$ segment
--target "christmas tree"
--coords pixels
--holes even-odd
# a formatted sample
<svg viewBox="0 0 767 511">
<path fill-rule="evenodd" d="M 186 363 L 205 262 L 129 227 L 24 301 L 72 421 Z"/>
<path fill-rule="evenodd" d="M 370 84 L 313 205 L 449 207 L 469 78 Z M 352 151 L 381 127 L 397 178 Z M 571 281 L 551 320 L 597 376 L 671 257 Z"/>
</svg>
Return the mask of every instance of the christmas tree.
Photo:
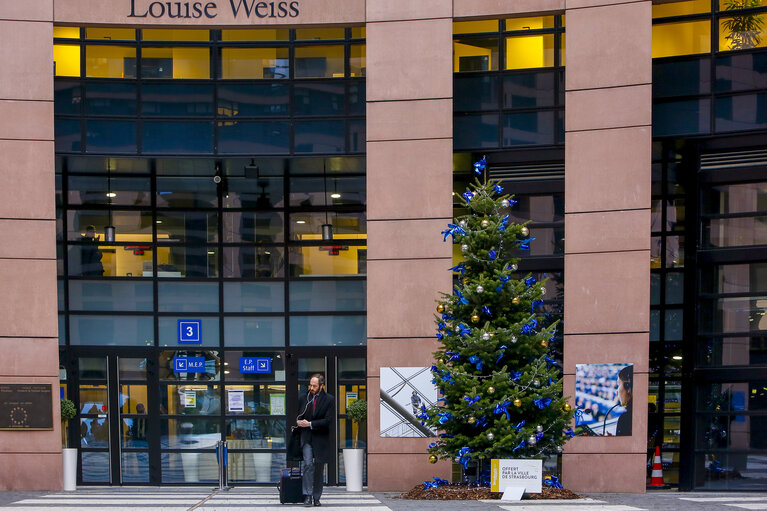
<svg viewBox="0 0 767 511">
<path fill-rule="evenodd" d="M 437 336 L 442 346 L 435 354 L 436 363 L 431 368 L 434 382 L 441 394 L 438 404 L 428 409 L 423 406 L 420 420 L 441 432 L 439 440 L 429 446 L 430 462 L 436 462 L 440 458 L 455 459 L 467 469 L 470 465 L 489 466 L 488 460 L 507 458 L 543 458 L 561 451 L 561 446 L 573 433 L 569 427 L 573 412 L 562 394 L 562 382 L 558 365 L 549 355 L 549 344 L 555 336 L 556 322 L 547 326 L 541 309 L 545 293 L 544 283 L 529 274 L 520 274 L 513 252 L 528 249 L 533 240 L 527 227 L 509 220 L 509 213 L 516 203 L 497 182 L 486 178 L 484 159 L 474 164 L 475 172 L 481 176 L 462 196 L 469 214 L 457 217 L 441 234 L 460 246 L 464 261 L 449 270 L 457 273 L 457 283 L 452 294 L 443 294 L 437 305 Z"/>
</svg>

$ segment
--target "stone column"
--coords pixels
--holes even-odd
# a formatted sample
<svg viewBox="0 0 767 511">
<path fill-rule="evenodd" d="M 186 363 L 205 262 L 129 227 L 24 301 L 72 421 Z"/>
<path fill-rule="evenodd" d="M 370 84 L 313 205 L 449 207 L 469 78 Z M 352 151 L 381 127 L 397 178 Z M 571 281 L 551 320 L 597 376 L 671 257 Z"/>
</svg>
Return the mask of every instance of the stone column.
<svg viewBox="0 0 767 511">
<path fill-rule="evenodd" d="M 22 2 L 8 1 L 0 3 L 0 151 L 0 242 L 0 281 L 4 285 L 0 294 L 0 383 L 48 383 L 52 385 L 53 431 L 0 431 L 0 490 L 60 490 L 62 482 L 61 439 L 59 414 L 55 212 L 52 25 L 54 0 L 26 0 Z"/>
<path fill-rule="evenodd" d="M 566 235 L 564 345 L 565 395 L 575 397 L 575 365 L 589 363 L 634 363 L 633 435 L 629 437 L 576 437 L 567 444 L 563 458 L 563 481 L 566 487 L 575 491 L 608 492 L 644 492 L 646 483 L 646 440 L 649 333 L 651 162 L 651 2 L 647 0 L 566 0 L 566 126 L 565 231 Z"/>
<path fill-rule="evenodd" d="M 405 367 L 430 366 L 437 347 L 433 317 L 439 292 L 451 292 L 451 243 L 443 243 L 440 232 L 452 215 L 452 0 L 368 0 L 366 7 L 367 83 L 367 183 L 368 273 L 367 277 L 369 418 L 368 423 L 368 484 L 371 491 L 404 490 L 434 476 L 449 478 L 450 463 L 429 464 L 426 449 L 432 438 L 380 438 L 379 380 L 380 366 Z"/>
</svg>

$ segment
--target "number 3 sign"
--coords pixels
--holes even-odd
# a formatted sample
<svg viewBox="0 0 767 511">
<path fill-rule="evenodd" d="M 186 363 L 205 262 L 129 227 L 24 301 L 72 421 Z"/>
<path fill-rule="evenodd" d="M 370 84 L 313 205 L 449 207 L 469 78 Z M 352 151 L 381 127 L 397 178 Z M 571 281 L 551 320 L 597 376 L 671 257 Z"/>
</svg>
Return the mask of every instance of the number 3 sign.
<svg viewBox="0 0 767 511">
<path fill-rule="evenodd" d="M 201 344 L 201 320 L 178 319 L 178 343 L 195 344 Z"/>
</svg>

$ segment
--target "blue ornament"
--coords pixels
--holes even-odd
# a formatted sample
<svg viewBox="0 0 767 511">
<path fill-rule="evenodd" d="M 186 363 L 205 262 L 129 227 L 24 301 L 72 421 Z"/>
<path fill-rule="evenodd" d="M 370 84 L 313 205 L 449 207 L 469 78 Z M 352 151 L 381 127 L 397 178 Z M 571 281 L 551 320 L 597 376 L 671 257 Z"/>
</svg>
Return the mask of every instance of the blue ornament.
<svg viewBox="0 0 767 511">
<path fill-rule="evenodd" d="M 466 201 L 466 205 L 469 205 L 474 195 L 471 191 L 468 190 L 462 194 L 462 196 Z"/>
<path fill-rule="evenodd" d="M 501 185 L 497 184 L 496 183 L 493 187 L 493 191 L 497 194 L 499 194 L 503 193 L 503 188 Z"/>
<path fill-rule="evenodd" d="M 507 402 L 502 403 L 498 403 L 495 407 L 494 412 L 497 416 L 498 415 L 505 413 L 508 420 L 510 420 L 510 413 L 508 409 L 509 405 L 512 403 L 507 401 Z"/>
<path fill-rule="evenodd" d="M 571 438 L 575 436 L 576 436 L 574 432 L 571 427 L 568 427 L 567 430 L 565 430 L 564 434 Z"/>
<path fill-rule="evenodd" d="M 509 215 L 505 215 L 501 220 L 498 229 L 500 231 L 505 231 L 509 221 Z"/>
<path fill-rule="evenodd" d="M 451 268 L 449 268 L 449 271 L 458 272 L 461 274 L 465 274 L 466 270 L 465 269 L 465 265 L 463 262 Z"/>
<path fill-rule="evenodd" d="M 469 396 L 464 396 L 464 398 L 463 398 L 467 403 L 470 406 L 474 404 L 480 400 L 480 396 L 476 396 L 472 398 L 468 397 Z"/>
<path fill-rule="evenodd" d="M 483 306 L 481 310 L 485 315 L 490 316 L 492 315 L 490 310 L 489 307 L 485 306 Z"/>
<path fill-rule="evenodd" d="M 510 380 L 515 381 L 519 381 L 523 373 L 521 372 L 510 371 Z"/>
<path fill-rule="evenodd" d="M 534 312 L 536 308 L 538 308 L 542 306 L 544 302 L 542 301 L 544 300 L 534 300 L 531 305 L 531 312 Z"/>
<path fill-rule="evenodd" d="M 470 363 L 475 364 L 478 371 L 482 371 L 483 363 L 479 357 L 475 355 L 474 355 L 470 357 L 469 358 Z"/>
<path fill-rule="evenodd" d="M 495 260 L 497 258 L 497 254 L 495 250 L 491 250 L 488 254 L 488 256 L 491 260 Z"/>
<path fill-rule="evenodd" d="M 468 447 L 464 447 L 458 451 L 457 456 L 460 460 L 458 462 L 464 466 L 464 469 L 468 469 L 468 462 L 471 460 L 468 454 L 472 450 Z"/>
<path fill-rule="evenodd" d="M 443 424 L 447 423 L 451 418 L 452 420 L 452 415 L 448 412 L 443 412 L 438 414 L 439 418 L 438 420 L 439 424 Z"/>
<path fill-rule="evenodd" d="M 532 277 L 528 277 L 525 281 L 525 283 L 527 287 L 531 287 L 533 285 L 537 282 L 537 279 L 535 277 L 531 276 Z"/>
<path fill-rule="evenodd" d="M 540 399 L 536 399 L 534 400 L 534 404 L 540 409 L 544 409 L 550 406 L 552 399 L 548 398 L 542 398 Z"/>
</svg>

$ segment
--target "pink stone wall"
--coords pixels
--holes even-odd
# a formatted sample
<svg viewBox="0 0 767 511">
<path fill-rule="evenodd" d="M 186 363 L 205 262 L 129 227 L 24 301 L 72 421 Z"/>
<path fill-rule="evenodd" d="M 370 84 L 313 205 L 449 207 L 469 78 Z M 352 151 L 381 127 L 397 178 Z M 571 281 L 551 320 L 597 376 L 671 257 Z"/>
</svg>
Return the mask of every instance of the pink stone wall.
<svg viewBox="0 0 767 511">
<path fill-rule="evenodd" d="M 426 449 L 432 438 L 380 438 L 379 377 L 381 367 L 430 366 L 436 346 L 432 318 L 440 291 L 450 292 L 451 244 L 443 243 L 439 233 L 452 214 L 452 0 L 429 0 L 422 2 L 389 1 L 367 1 L 367 134 L 368 232 L 369 236 L 367 298 L 368 318 L 368 390 L 370 398 L 370 414 L 368 422 L 368 486 L 371 491 L 403 491 L 435 476 L 450 478 L 450 463 L 429 464 Z"/>
<path fill-rule="evenodd" d="M 53 0 L 30 0 L 23 2 L 1 2 L 0 7 L 0 115 L 0 237 L 5 241 L 0 248 L 0 280 L 3 290 L 0 296 L 0 351 L 4 362 L 0 371 L 0 383 L 49 383 L 52 387 L 53 431 L 0 431 L 0 490 L 54 490 L 62 488 L 61 441 L 58 394 L 58 360 L 54 180 L 52 38 Z"/>
<path fill-rule="evenodd" d="M 566 251 L 565 255 L 564 334 L 565 395 L 575 396 L 575 365 L 594 363 L 634 363 L 633 418 L 633 435 L 629 437 L 576 437 L 567 443 L 563 456 L 563 482 L 570 490 L 597 492 L 645 492 L 645 478 L 649 336 L 649 270 L 651 155 L 651 2 L 616 0 L 566 0 L 567 27 L 565 217 Z"/>
</svg>

